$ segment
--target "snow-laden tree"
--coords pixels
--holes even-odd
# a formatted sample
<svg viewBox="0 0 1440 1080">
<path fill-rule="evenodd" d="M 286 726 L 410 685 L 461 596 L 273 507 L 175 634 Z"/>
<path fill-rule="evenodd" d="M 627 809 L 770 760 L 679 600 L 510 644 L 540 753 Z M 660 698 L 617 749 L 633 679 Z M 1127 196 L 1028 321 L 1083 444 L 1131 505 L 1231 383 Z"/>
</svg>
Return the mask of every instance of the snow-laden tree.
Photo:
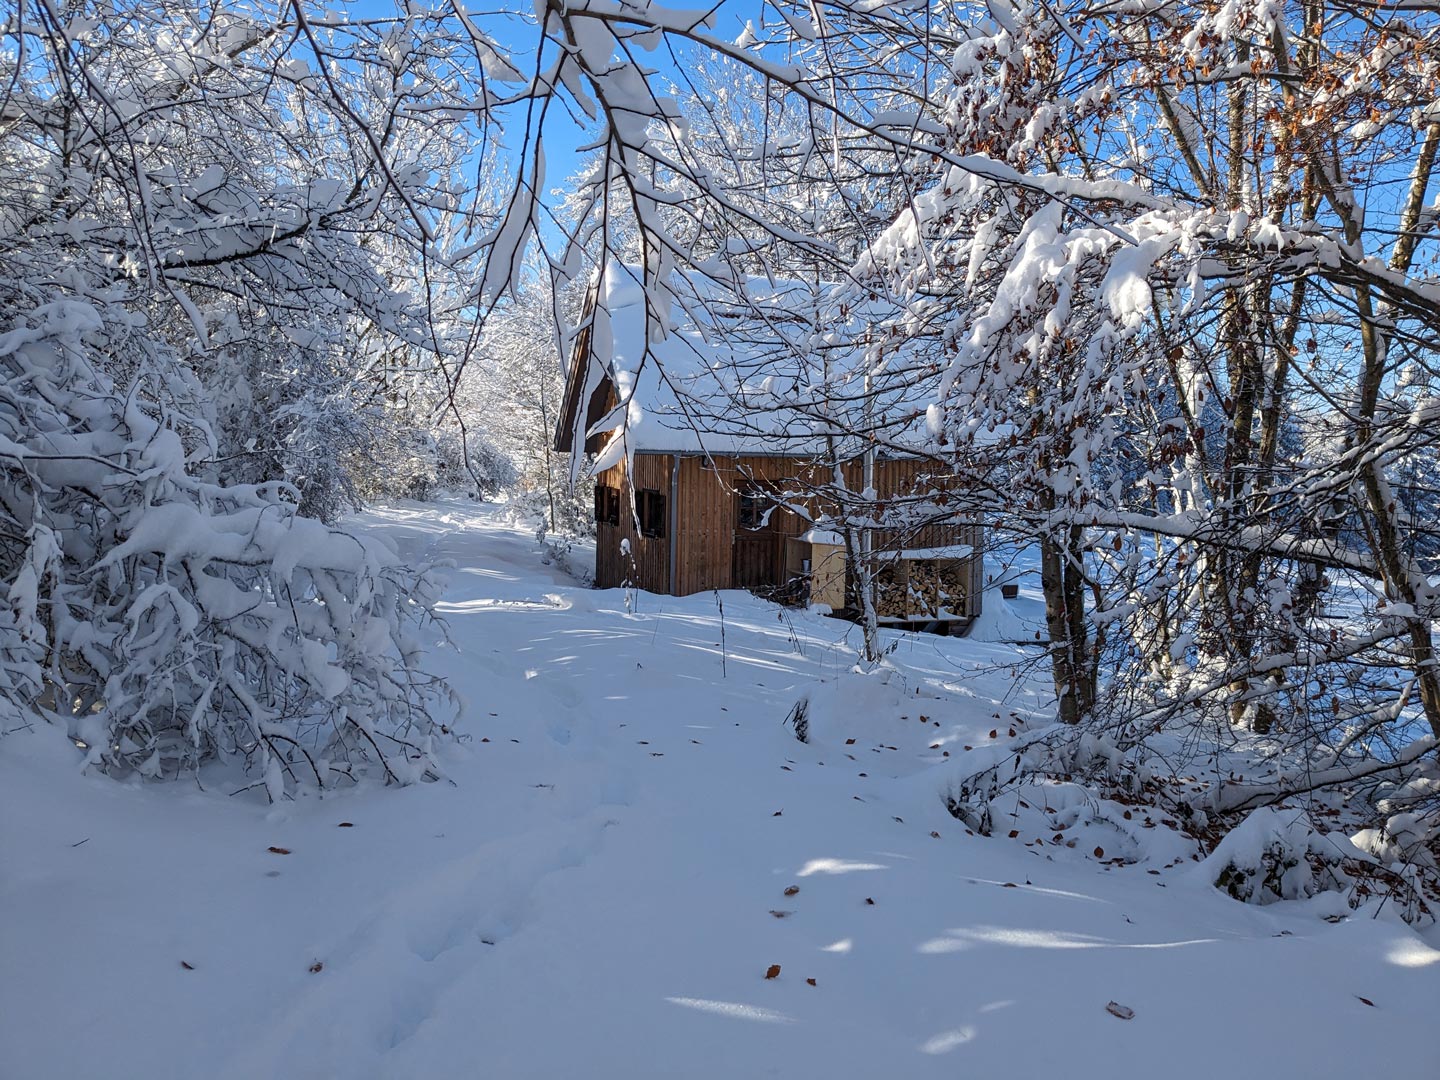
<svg viewBox="0 0 1440 1080">
<path fill-rule="evenodd" d="M 523 281 L 487 319 L 478 347 L 480 355 L 473 392 L 466 399 L 466 407 L 515 467 L 515 479 L 508 487 L 512 504 L 530 519 L 539 518 L 539 535 L 570 539 L 594 534 L 593 509 L 588 483 L 573 477 L 572 461 L 553 449 L 566 380 L 564 327 L 573 324 L 583 303 L 584 279 L 571 282 L 557 294 L 548 268 L 534 258 Z"/>
<path fill-rule="evenodd" d="M 437 773 L 430 742 L 449 715 L 447 691 L 420 670 L 420 629 L 434 595 L 423 568 L 406 567 L 367 541 L 300 513 L 331 516 L 346 504 L 351 462 L 372 451 L 389 418 L 369 401 L 369 357 L 397 355 L 433 366 L 438 332 L 428 303 L 459 226 L 483 222 L 484 212 L 460 198 L 470 144 L 460 116 L 428 115 L 462 38 L 433 35 L 435 18 L 417 13 L 370 21 L 325 20 L 300 5 L 205 11 L 182 7 L 57 5 L 23 3 L 4 27 L 0 155 L 0 572 L 7 608 L 2 683 L 8 707 L 65 722 L 94 763 L 117 775 L 171 776 L 216 758 L 243 759 L 276 798 L 287 784 L 329 785 L 368 770 L 402 782 Z"/>
<path fill-rule="evenodd" d="M 916 198 L 854 265 L 859 283 L 882 281 L 906 304 L 893 332 L 927 342 L 944 370 L 933 431 L 979 465 L 995 458 L 994 432 L 1008 429 L 995 515 L 1039 541 L 1060 718 L 1102 730 L 1115 747 L 1137 749 L 1174 724 L 1212 757 L 1234 742 L 1233 723 L 1268 738 L 1248 748 L 1276 755 L 1272 783 L 1213 784 L 1209 806 L 1226 813 L 1334 785 L 1389 816 L 1433 805 L 1434 736 L 1440 734 L 1433 632 L 1439 611 L 1427 522 L 1413 514 L 1415 469 L 1435 458 L 1435 283 L 1418 256 L 1433 245 L 1433 215 L 1425 208 L 1440 133 L 1431 116 L 1437 26 L 1427 13 L 1382 18 L 1346 5 L 1164 6 L 1126 17 L 1090 4 L 1000 4 L 951 25 L 929 103 L 940 123 L 937 152 L 915 171 Z M 1037 761 L 1075 768 L 1075 744 Z"/>
<path fill-rule="evenodd" d="M 460 389 L 501 298 L 522 302 L 529 248 L 544 248 L 558 289 L 598 268 L 624 265 L 642 287 L 648 349 L 683 321 L 777 340 L 776 371 L 734 373 L 725 410 L 803 418 L 807 434 L 870 453 L 896 432 L 952 470 L 931 501 L 951 514 L 986 515 L 1041 546 L 1050 659 L 1061 717 L 1088 737 L 1021 760 L 1075 762 L 1083 744 L 1102 773 L 1161 730 L 1217 755 L 1207 809 L 1230 815 L 1319 785 L 1341 786 L 1378 814 L 1434 821 L 1434 742 L 1440 735 L 1435 526 L 1426 516 L 1438 419 L 1432 180 L 1438 150 L 1436 16 L 1423 9 L 1319 0 L 1117 7 L 1078 0 L 877 5 L 773 0 L 733 39 L 716 31 L 717 13 L 595 0 L 537 5 L 532 48 L 502 49 L 476 14 L 456 3 L 352 17 L 297 2 L 210 12 L 66 8 L 31 0 L 7 26 L 0 162 L 6 333 L 17 333 L 10 410 L 20 462 L 36 456 L 18 417 L 48 416 L 55 433 L 105 431 L 110 475 L 156 485 L 143 506 L 197 505 L 222 516 L 301 498 L 308 509 L 333 514 L 347 480 L 322 450 L 378 445 L 367 423 L 402 429 L 438 406 L 464 431 Z M 130 685 L 107 674 L 107 697 L 57 696 L 66 652 L 42 624 L 38 566 L 61 567 L 89 604 L 144 521 L 96 528 L 114 543 L 58 547 L 15 508 L 4 539 L 9 616 L 26 636 L 0 654 L 5 692 L 96 717 Z M 249 715 L 273 714 L 287 687 L 317 715 L 344 647 L 318 629 L 325 659 L 288 660 L 273 633 L 252 670 L 273 693 Z M 560 216 L 546 202 L 546 136 L 578 118 L 590 129 L 593 165 Z M 1218 748 L 1239 739 L 1276 762 L 1271 776 L 1228 784 Z M 15 464 L 7 482 L 60 500 L 105 499 Z M 320 585 L 290 582 L 299 627 L 330 606 Z M 171 578 L 169 549 L 154 548 L 150 571 L 196 609 L 190 576 Z M 77 357 L 58 396 L 34 397 L 51 357 Z M 604 311 L 588 307 L 567 333 L 589 332 L 604 357 Z M 71 404 L 88 385 L 117 408 L 95 415 Z M 776 320 L 774 298 L 799 282 L 809 297 Z M 492 182 L 502 127 L 515 175 Z M 159 446 L 147 425 L 178 438 L 184 462 Z M 872 529 L 863 483 L 851 526 Z"/>
<path fill-rule="evenodd" d="M 1041 546 L 1051 662 L 1062 716 L 1132 750 L 1174 722 L 1212 752 L 1249 731 L 1278 762 L 1274 784 L 1208 796 L 1222 812 L 1291 794 L 1318 768 L 1329 784 L 1356 780 L 1372 805 L 1402 809 L 1427 796 L 1402 782 L 1433 766 L 1433 745 L 1415 734 L 1440 734 L 1432 525 L 1414 512 L 1414 478 L 1434 456 L 1435 296 L 1429 190 L 1440 133 L 1433 116 L 1436 28 L 1432 13 L 1337 3 L 1113 6 L 997 1 L 948 5 L 773 4 L 732 43 L 710 32 L 703 17 L 594 3 L 547 9 L 545 28 L 555 48 L 546 83 L 600 123 L 591 219 L 604 236 L 616 198 L 625 203 L 653 339 L 704 297 L 743 304 L 743 277 L 803 266 L 840 289 L 812 306 L 829 331 L 863 304 L 893 307 L 870 320 L 874 360 L 890 351 L 929 355 L 936 388 L 924 417 L 935 455 L 959 459 L 970 505 Z M 694 96 L 688 107 L 648 78 L 642 54 L 655 48 L 735 67 L 756 90 Z M 855 224 L 833 245 L 823 227 L 797 228 L 816 205 Z M 878 187 L 896 195 L 883 225 L 866 201 Z M 819 368 L 817 349 L 797 342 L 784 361 Z"/>
<path fill-rule="evenodd" d="M 459 116 L 433 111 L 456 98 L 442 80 L 452 76 L 462 42 L 424 13 L 356 21 L 323 17 L 293 4 L 210 10 L 144 5 L 97 8 L 24 4 L 10 27 L 3 159 L 6 231 L 31 249 L 108 262 L 117 276 L 135 282 L 133 302 L 200 381 L 195 407 L 215 432 L 217 471 L 240 481 L 287 479 L 301 489 L 306 509 L 330 518 L 354 498 L 347 460 L 397 424 L 395 403 L 435 379 L 435 294 L 446 287 L 459 229 L 492 221 L 485 190 L 466 181 L 477 133 Z"/>
<path fill-rule="evenodd" d="M 64 722 L 91 762 L 116 775 L 173 776 L 212 758 L 239 758 L 258 772 L 273 800 L 291 783 L 328 787 L 373 765 L 388 779 L 407 782 L 436 772 L 431 741 L 439 726 L 430 709 L 447 704 L 445 687 L 421 671 L 418 622 L 435 596 L 424 576 L 372 542 L 297 514 L 298 491 L 284 483 L 228 485 L 206 481 L 193 466 L 204 439 L 176 405 L 195 389 L 171 358 L 146 339 L 127 310 L 94 296 L 37 302 L 0 339 L 0 452 L 6 595 L 13 630 L 32 662 L 10 700 Z M 134 384 L 122 390 L 94 362 L 119 352 L 139 366 Z"/>
</svg>

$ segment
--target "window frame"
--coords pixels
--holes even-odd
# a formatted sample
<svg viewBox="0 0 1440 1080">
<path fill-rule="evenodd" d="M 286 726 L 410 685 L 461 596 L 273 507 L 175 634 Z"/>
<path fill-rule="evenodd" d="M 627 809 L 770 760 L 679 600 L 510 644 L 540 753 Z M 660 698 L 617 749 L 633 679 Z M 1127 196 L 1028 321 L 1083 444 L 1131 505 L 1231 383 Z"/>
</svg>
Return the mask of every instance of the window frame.
<svg viewBox="0 0 1440 1080">
<path fill-rule="evenodd" d="M 770 499 L 761 492 L 752 490 L 739 492 L 737 503 L 737 530 L 756 532 L 766 528 L 768 524 L 767 517 Z M 749 519 L 747 522 L 747 511 L 749 511 Z"/>
<path fill-rule="evenodd" d="M 595 520 L 597 524 L 603 524 L 618 528 L 620 522 L 620 515 L 621 493 L 618 488 L 603 484 L 597 484 L 595 489 L 594 504 Z"/>
<path fill-rule="evenodd" d="M 647 539 L 666 539 L 668 534 L 667 500 L 665 493 L 654 489 L 637 489 L 635 493 L 636 509 L 640 537 Z"/>
</svg>

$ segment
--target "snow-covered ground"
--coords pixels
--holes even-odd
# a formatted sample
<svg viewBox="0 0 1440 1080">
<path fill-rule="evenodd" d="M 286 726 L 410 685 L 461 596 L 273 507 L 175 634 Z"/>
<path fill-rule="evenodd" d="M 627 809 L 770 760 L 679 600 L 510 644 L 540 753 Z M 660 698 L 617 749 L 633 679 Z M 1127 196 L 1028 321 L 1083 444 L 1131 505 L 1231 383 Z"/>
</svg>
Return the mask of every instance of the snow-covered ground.
<svg viewBox="0 0 1440 1080">
<path fill-rule="evenodd" d="M 338 1078 L 1043 1077 L 1331 1077 L 1436 1075 L 1440 950 L 1389 917 L 1324 921 L 1333 904 L 1242 906 L 1159 854 L 1130 867 L 1101 865 L 1090 833 L 1076 846 L 968 836 L 940 800 L 960 761 L 1044 716 L 1043 684 L 1024 675 L 1025 651 L 1007 643 L 901 636 L 888 676 L 849 674 L 856 643 L 848 626 L 737 594 L 679 599 L 586 590 L 542 562 L 535 542 L 478 507 L 397 507 L 362 519 L 406 552 L 454 559 L 444 610 L 454 648 L 434 647 L 433 660 L 464 698 L 463 741 L 446 751 L 452 783 L 357 790 L 266 807 L 263 794 L 213 783 L 129 787 L 77 772 L 79 752 L 55 730 L 19 731 L 0 741 L 0 1074 L 5 1080 Z M 811 700 L 811 743 L 800 744 L 783 720 L 802 694 Z M 1012 611 L 987 636 L 1007 639 L 1024 620 Z M 1135 1011 L 1127 1021 L 1105 1011 L 1111 1001 Z"/>
</svg>

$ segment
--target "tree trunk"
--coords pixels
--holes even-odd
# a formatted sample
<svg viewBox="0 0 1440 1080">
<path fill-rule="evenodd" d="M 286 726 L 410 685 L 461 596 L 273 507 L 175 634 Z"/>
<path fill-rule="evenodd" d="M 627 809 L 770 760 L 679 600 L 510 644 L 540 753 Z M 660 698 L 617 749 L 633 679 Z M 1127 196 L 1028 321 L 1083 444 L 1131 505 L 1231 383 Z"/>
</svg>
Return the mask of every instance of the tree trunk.
<svg viewBox="0 0 1440 1080">
<path fill-rule="evenodd" d="M 1063 532 L 1063 540 L 1057 541 L 1049 532 L 1040 538 L 1042 591 L 1044 595 L 1053 680 L 1057 698 L 1059 720 L 1067 724 L 1076 724 L 1090 714 L 1095 704 L 1097 681 L 1096 666 L 1090 654 L 1084 604 L 1083 529 L 1072 525 Z"/>
</svg>

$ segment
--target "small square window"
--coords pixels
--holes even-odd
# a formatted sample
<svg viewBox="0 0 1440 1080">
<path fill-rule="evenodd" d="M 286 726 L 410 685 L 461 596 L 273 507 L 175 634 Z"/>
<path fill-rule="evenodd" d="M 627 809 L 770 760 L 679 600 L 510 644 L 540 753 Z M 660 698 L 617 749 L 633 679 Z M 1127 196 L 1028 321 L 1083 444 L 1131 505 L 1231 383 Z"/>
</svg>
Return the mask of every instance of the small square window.
<svg viewBox="0 0 1440 1080">
<path fill-rule="evenodd" d="M 754 492 L 747 492 L 739 495 L 738 512 L 738 524 L 740 529 L 755 530 L 763 528 L 767 523 L 767 501 L 764 496 Z"/>
<path fill-rule="evenodd" d="M 620 505 L 621 501 L 619 489 L 598 484 L 595 489 L 594 498 L 595 518 L 596 522 L 618 527 L 620 519 Z"/>
<path fill-rule="evenodd" d="M 652 490 L 639 490 L 636 494 L 636 508 L 639 520 L 641 535 L 646 538 L 664 538 L 666 534 L 666 497 L 659 492 Z"/>
</svg>

